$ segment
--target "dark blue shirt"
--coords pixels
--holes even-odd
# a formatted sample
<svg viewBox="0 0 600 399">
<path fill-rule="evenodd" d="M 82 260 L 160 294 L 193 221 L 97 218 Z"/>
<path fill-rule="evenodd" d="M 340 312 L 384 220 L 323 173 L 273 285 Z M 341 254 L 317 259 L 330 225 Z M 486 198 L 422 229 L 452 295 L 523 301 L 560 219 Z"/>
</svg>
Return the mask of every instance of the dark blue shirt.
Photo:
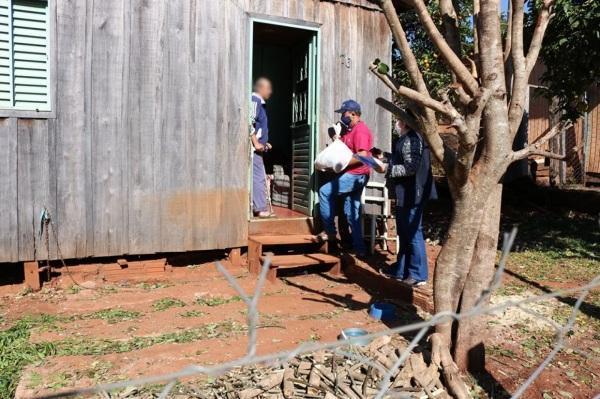
<svg viewBox="0 0 600 399">
<path fill-rule="evenodd" d="M 433 180 L 431 165 L 431 159 L 430 150 L 425 141 L 420 134 L 413 130 L 411 130 L 399 138 L 396 142 L 393 151 L 389 174 L 395 189 L 396 201 L 396 205 L 402 207 L 411 207 L 423 204 L 426 200 L 437 198 L 437 194 Z"/>
<path fill-rule="evenodd" d="M 257 136 L 259 142 L 264 145 L 268 142 L 268 119 L 265 107 L 265 102 L 258 94 L 254 93 L 252 94 L 251 115 L 251 122 L 254 129 L 254 132 Z"/>
</svg>

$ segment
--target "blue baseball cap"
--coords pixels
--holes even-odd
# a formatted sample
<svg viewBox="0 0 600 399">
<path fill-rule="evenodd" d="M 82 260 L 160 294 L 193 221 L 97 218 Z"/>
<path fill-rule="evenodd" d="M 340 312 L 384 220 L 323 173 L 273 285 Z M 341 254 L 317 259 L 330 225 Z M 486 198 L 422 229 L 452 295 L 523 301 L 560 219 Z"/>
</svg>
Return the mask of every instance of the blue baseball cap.
<svg viewBox="0 0 600 399">
<path fill-rule="evenodd" d="M 343 113 L 347 111 L 354 112 L 361 112 L 361 107 L 359 103 L 354 100 L 350 99 L 344 101 L 343 102 L 341 106 L 338 110 L 335 110 L 336 113 Z"/>
</svg>

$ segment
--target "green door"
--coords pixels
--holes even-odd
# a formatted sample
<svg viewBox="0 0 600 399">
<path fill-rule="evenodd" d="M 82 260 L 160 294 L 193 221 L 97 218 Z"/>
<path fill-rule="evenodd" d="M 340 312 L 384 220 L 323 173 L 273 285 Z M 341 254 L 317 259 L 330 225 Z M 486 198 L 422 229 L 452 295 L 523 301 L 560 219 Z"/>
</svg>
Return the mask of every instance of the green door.
<svg viewBox="0 0 600 399">
<path fill-rule="evenodd" d="M 292 209 L 307 215 L 312 215 L 314 200 L 314 171 L 315 141 L 317 126 L 317 81 L 316 68 L 318 51 L 317 50 L 317 35 L 313 34 L 309 41 L 298 46 L 294 50 L 292 83 L 293 81 L 292 104 L 292 180 L 291 184 L 292 204 Z"/>
</svg>

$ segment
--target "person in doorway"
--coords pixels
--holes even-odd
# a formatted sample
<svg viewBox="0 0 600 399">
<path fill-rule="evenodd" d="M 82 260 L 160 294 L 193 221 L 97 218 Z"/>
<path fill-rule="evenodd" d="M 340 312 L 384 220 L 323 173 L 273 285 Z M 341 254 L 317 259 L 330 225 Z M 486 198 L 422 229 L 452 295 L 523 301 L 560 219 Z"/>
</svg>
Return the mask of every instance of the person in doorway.
<svg viewBox="0 0 600 399">
<path fill-rule="evenodd" d="M 269 204 L 269 189 L 267 183 L 267 179 L 263 157 L 266 151 L 270 150 L 271 146 L 268 141 L 269 136 L 268 119 L 265 105 L 267 100 L 271 97 L 272 91 L 272 86 L 270 80 L 264 77 L 260 77 L 255 81 L 252 95 L 251 116 L 252 129 L 251 136 L 251 140 L 254 151 L 252 155 L 252 205 L 254 215 L 261 218 L 272 217 Z"/>
<path fill-rule="evenodd" d="M 388 168 L 388 176 L 395 190 L 396 200 L 396 220 L 400 246 L 397 262 L 391 270 L 384 271 L 389 277 L 397 279 L 408 285 L 413 287 L 425 285 L 428 278 L 428 264 L 425 243 L 422 230 L 422 219 L 424 206 L 427 200 L 438 198 L 432 176 L 430 149 L 420 133 L 408 126 L 405 121 L 399 120 L 396 124 L 395 130 L 400 135 L 394 146 L 391 163 Z M 406 111 L 414 120 L 414 115 L 410 110 Z"/>
<path fill-rule="evenodd" d="M 361 163 L 357 158 L 353 158 L 343 172 L 334 176 L 333 179 L 321 186 L 319 190 L 319 201 L 321 220 L 325 231 L 320 235 L 321 239 L 336 242 L 337 233 L 334 219 L 336 214 L 335 209 L 336 199 L 342 196 L 344 200 L 344 214 L 351 229 L 352 244 L 355 252 L 359 257 L 367 255 L 361 227 L 361 196 L 363 189 L 367 183 L 370 175 L 370 167 Z M 341 130 L 340 139 L 356 154 L 369 157 L 373 142 L 372 134 L 369 128 L 361 119 L 361 107 L 355 100 L 346 100 L 336 112 L 341 114 L 340 122 L 337 126 L 337 130 Z"/>
</svg>

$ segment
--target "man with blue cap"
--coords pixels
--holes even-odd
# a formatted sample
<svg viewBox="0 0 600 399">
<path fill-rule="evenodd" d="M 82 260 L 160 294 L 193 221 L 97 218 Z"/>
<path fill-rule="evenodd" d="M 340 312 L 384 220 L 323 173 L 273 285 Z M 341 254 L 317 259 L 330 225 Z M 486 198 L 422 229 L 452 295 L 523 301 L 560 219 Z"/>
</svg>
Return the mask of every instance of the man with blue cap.
<svg viewBox="0 0 600 399">
<path fill-rule="evenodd" d="M 344 197 L 344 214 L 351 229 L 352 241 L 354 250 L 358 256 L 363 256 L 367 253 L 362 233 L 361 222 L 361 195 L 370 175 L 370 168 L 354 157 L 343 172 L 337 175 L 330 181 L 324 184 L 319 190 L 320 213 L 324 231 L 320 236 L 323 240 L 336 241 L 337 233 L 335 223 L 335 205 L 338 197 Z M 340 108 L 334 112 L 341 114 L 340 122 L 335 126 L 336 133 L 342 131 L 341 139 L 354 154 L 366 157 L 370 156 L 370 151 L 373 145 L 372 133 L 365 123 L 361 119 L 361 105 L 352 99 L 343 102 Z"/>
</svg>

